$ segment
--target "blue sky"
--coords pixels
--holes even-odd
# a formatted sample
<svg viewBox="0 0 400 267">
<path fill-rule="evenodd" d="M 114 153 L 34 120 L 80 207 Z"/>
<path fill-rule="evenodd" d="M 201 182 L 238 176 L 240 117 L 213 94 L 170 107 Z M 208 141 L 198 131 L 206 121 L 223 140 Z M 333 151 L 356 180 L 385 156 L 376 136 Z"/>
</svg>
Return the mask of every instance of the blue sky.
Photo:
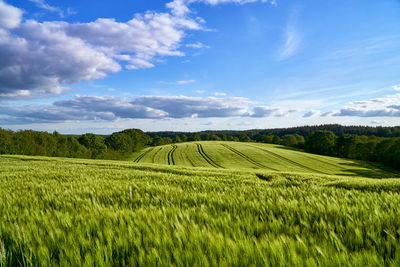
<svg viewBox="0 0 400 267">
<path fill-rule="evenodd" d="M 244 129 L 286 127 L 330 123 L 349 125 L 400 125 L 400 2 L 394 0 L 372 1 L 287 1 L 237 0 L 101 1 L 95 1 L 17 0 L 0 0 L 0 127 L 16 130 L 27 129 L 73 133 L 95 132 L 105 134 L 127 128 L 138 128 L 148 131 L 166 130 L 189 131 L 212 129 Z"/>
</svg>

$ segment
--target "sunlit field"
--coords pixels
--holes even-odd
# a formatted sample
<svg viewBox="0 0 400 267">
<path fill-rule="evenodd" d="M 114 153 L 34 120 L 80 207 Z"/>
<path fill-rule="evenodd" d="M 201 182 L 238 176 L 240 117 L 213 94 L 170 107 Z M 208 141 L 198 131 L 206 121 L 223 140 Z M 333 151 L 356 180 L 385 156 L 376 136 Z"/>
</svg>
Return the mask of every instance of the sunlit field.
<svg viewBox="0 0 400 267">
<path fill-rule="evenodd" d="M 400 193 L 398 173 L 380 170 L 377 166 L 355 161 L 313 155 L 272 145 L 225 142 L 197 142 L 149 148 L 137 153 L 132 161 L 110 161 L 0 155 L 0 261 L 2 266 L 27 265 L 159 265 L 163 266 L 252 265 L 292 266 L 297 265 L 348 265 L 365 266 L 397 265 L 400 261 Z"/>
</svg>

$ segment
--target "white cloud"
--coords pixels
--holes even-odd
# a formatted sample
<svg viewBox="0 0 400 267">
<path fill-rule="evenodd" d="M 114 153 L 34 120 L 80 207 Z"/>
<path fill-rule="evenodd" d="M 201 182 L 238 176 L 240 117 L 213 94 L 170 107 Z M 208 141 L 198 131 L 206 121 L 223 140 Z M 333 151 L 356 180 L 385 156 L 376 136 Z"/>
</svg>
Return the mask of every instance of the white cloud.
<svg viewBox="0 0 400 267">
<path fill-rule="evenodd" d="M 215 92 L 213 93 L 212 94 L 212 95 L 217 96 L 225 96 L 228 94 L 221 92 Z"/>
<path fill-rule="evenodd" d="M 284 117 L 290 114 L 291 113 L 296 112 L 296 110 L 287 110 L 280 108 L 276 107 L 260 106 L 256 106 L 258 107 L 254 107 L 253 110 L 249 116 L 252 117 L 256 118 L 269 117 L 273 116 L 276 117 Z"/>
<path fill-rule="evenodd" d="M 171 81 L 170 82 L 164 81 L 159 82 L 163 84 L 176 85 L 184 85 L 194 83 L 197 81 L 194 79 L 189 79 L 191 80 L 187 80 Z"/>
<path fill-rule="evenodd" d="M 320 111 L 315 110 L 311 110 L 313 111 L 310 111 L 304 114 L 303 117 L 305 118 L 314 117 L 318 115 L 320 115 Z"/>
<path fill-rule="evenodd" d="M 299 32 L 297 28 L 297 21 L 298 11 L 297 9 L 293 9 L 290 15 L 286 26 L 285 33 L 285 41 L 279 52 L 279 59 L 284 60 L 288 58 L 294 54 L 298 49 L 300 45 L 301 39 Z"/>
<path fill-rule="evenodd" d="M 194 43 L 187 44 L 184 46 L 191 48 L 199 49 L 206 48 L 210 48 L 210 46 L 208 46 L 200 42 L 198 42 Z"/>
<path fill-rule="evenodd" d="M 347 106 L 343 107 L 340 111 L 335 111 L 330 115 L 337 116 L 347 116 L 370 117 L 400 117 L 400 93 L 397 94 L 384 96 L 384 97 L 367 100 L 350 102 Z"/>
<path fill-rule="evenodd" d="M 399 85 L 395 85 L 391 87 L 396 91 L 400 91 L 400 84 Z"/>
<path fill-rule="evenodd" d="M 11 29 L 18 27 L 22 19 L 23 11 L 13 6 L 9 5 L 2 0 L 0 0 L 0 28 Z"/>
<path fill-rule="evenodd" d="M 295 111 L 287 110 L 281 108 L 257 106 L 252 109 L 249 107 L 255 103 L 246 98 L 234 97 L 226 97 L 222 98 L 210 97 L 165 96 L 142 96 L 132 100 L 123 97 L 103 96 L 81 96 L 77 95 L 73 99 L 57 101 L 50 105 L 38 105 L 12 106 L 4 105 L 0 106 L 0 123 L 7 124 L 46 123 L 55 122 L 95 120 L 114 121 L 121 119 L 173 119 L 196 118 L 209 118 L 250 117 L 255 118 L 272 117 L 284 117 Z"/>
<path fill-rule="evenodd" d="M 131 20 L 124 22 L 119 22 L 111 18 L 100 18 L 92 22 L 82 23 L 69 23 L 61 21 L 41 22 L 33 20 L 22 21 L 23 11 L 0 0 L 0 97 L 4 98 L 23 97 L 36 97 L 43 94 L 58 94 L 66 90 L 67 85 L 77 83 L 83 80 L 92 80 L 106 77 L 110 73 L 118 72 L 124 67 L 128 69 L 136 69 L 151 68 L 161 58 L 169 56 L 184 56 L 183 52 L 179 51 L 185 36 L 189 30 L 203 30 L 203 19 L 189 17 L 190 12 L 189 5 L 194 2 L 201 2 L 213 5 L 224 3 L 234 3 L 243 4 L 257 1 L 245 0 L 175 0 L 166 4 L 171 12 L 146 12 L 142 14 L 136 14 Z M 35 3 L 41 8 L 51 11 L 58 12 L 59 8 L 49 5 L 43 0 L 29 0 Z M 207 47 L 203 44 L 199 42 L 186 45 L 194 48 Z"/>
<path fill-rule="evenodd" d="M 195 116 L 198 117 L 222 117 L 243 116 L 248 113 L 248 107 L 252 102 L 246 98 L 233 97 L 229 98 L 201 97 L 171 96 L 143 96 L 135 99 L 132 103 L 136 105 L 142 105 L 167 112 L 169 117 L 176 118 L 182 118 Z"/>
<path fill-rule="evenodd" d="M 17 93 L 25 89 L 31 91 L 30 96 L 35 96 L 39 94 L 60 93 L 66 89 L 64 85 L 77 83 L 83 80 L 92 80 L 105 77 L 109 73 L 121 71 L 120 61 L 125 61 L 127 69 L 149 68 L 154 66 L 154 58 L 166 56 L 180 56 L 184 54 L 177 50 L 185 34 L 185 30 L 197 30 L 201 28 L 196 21 L 188 18 L 176 17 L 167 13 L 156 13 L 148 12 L 143 15 L 137 15 L 128 22 L 117 22 L 113 19 L 99 19 L 93 22 L 70 24 L 66 22 L 46 22 L 40 23 L 31 19 L 19 25 L 13 32 L 3 28 L 16 27 L 20 21 L 21 10 L 0 2 L 0 13 L 14 14 L 14 16 L 0 17 L 2 28 L 0 28 L 0 87 L 0 97 L 12 97 L 23 96 Z"/>
<path fill-rule="evenodd" d="M 53 6 L 52 6 L 48 4 L 43 0 L 28 0 L 31 2 L 35 3 L 37 7 L 53 12 L 55 12 L 59 13 L 60 17 L 64 17 L 64 14 L 60 8 Z"/>
</svg>

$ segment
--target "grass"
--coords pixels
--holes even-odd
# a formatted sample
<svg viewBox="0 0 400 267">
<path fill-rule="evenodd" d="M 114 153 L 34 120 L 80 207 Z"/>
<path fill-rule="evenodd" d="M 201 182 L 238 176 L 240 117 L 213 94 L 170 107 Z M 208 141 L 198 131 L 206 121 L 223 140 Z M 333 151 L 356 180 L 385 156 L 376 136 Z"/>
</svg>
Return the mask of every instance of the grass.
<svg viewBox="0 0 400 267">
<path fill-rule="evenodd" d="M 343 266 L 397 266 L 400 261 L 400 181 L 395 174 L 365 163 L 312 155 L 275 146 L 257 144 L 198 142 L 203 152 L 193 143 L 182 143 L 175 146 L 156 147 L 138 153 L 139 163 L 130 162 L 0 155 L 0 266 L 31 265 L 79 265 L 204 266 L 213 265 L 234 266 L 263 265 L 280 266 Z M 205 157 L 220 166 L 213 166 Z M 368 172 L 371 178 L 360 175 Z M 227 144 L 234 150 L 227 148 L 221 144 Z M 148 164 L 156 160 L 157 164 Z"/>
</svg>

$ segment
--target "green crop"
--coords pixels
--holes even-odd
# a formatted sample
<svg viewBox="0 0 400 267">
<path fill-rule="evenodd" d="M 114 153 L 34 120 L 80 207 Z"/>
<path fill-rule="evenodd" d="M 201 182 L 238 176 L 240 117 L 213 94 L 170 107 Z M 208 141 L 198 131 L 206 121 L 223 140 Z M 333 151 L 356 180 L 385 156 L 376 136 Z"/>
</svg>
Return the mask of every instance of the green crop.
<svg viewBox="0 0 400 267">
<path fill-rule="evenodd" d="M 201 147 L 191 142 L 146 149 L 137 155 L 134 162 L 0 155 L 0 266 L 31 265 L 75 265 L 205 266 L 212 265 L 235 266 L 304 266 L 340 266 L 344 265 L 367 266 L 398 265 L 400 261 L 400 181 L 398 175 L 361 162 L 318 156 L 285 149 L 279 146 L 223 142 L 197 142 Z M 160 164 L 147 164 L 154 161 Z"/>
</svg>

